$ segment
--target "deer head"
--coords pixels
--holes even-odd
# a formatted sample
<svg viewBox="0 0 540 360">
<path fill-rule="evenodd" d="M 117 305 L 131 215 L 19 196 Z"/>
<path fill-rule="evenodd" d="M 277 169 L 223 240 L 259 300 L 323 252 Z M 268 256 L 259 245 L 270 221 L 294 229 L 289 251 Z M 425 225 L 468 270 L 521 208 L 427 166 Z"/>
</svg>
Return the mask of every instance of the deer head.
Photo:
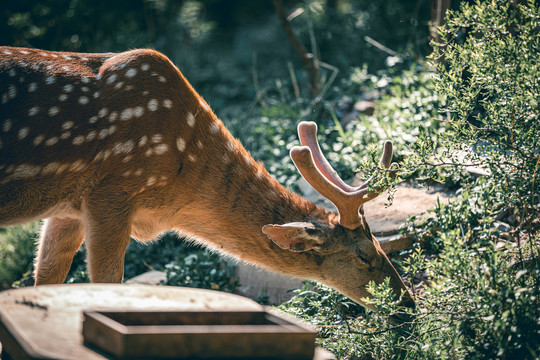
<svg viewBox="0 0 540 360">
<path fill-rule="evenodd" d="M 377 191 L 371 193 L 368 189 L 370 180 L 355 188 L 346 184 L 328 162 L 322 153 L 316 137 L 317 125 L 313 122 L 301 122 L 298 126 L 299 137 L 303 146 L 295 146 L 290 151 L 290 155 L 299 171 L 308 183 L 316 190 L 334 204 L 338 211 L 337 221 L 323 222 L 306 222 L 264 226 L 263 230 L 279 247 L 295 252 L 304 252 L 309 251 L 321 259 L 321 273 L 319 281 L 328 284 L 366 307 L 371 308 L 361 299 L 370 297 L 366 289 L 367 283 L 372 280 L 379 283 L 386 277 L 390 278 L 390 283 L 396 295 L 403 295 L 403 304 L 414 307 L 414 302 L 408 290 L 376 239 L 372 234 L 361 210 L 363 204 L 379 195 Z M 390 169 L 392 157 L 392 142 L 386 141 L 381 161 L 385 169 Z M 390 176 L 394 176 L 395 172 L 390 172 Z"/>
</svg>

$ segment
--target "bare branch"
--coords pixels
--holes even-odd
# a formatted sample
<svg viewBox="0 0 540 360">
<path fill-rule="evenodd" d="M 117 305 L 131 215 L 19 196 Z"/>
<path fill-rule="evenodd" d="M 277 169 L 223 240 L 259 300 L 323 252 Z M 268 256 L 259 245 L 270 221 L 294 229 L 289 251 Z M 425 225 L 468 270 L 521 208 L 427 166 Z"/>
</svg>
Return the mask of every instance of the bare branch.
<svg viewBox="0 0 540 360">
<path fill-rule="evenodd" d="M 310 80 L 310 89 L 313 96 L 315 96 L 319 94 L 321 88 L 320 81 L 320 69 L 317 58 L 311 53 L 309 53 L 302 43 L 297 38 L 291 26 L 284 9 L 282 0 L 272 0 L 282 27 L 290 43 L 303 62 L 309 74 Z"/>
</svg>

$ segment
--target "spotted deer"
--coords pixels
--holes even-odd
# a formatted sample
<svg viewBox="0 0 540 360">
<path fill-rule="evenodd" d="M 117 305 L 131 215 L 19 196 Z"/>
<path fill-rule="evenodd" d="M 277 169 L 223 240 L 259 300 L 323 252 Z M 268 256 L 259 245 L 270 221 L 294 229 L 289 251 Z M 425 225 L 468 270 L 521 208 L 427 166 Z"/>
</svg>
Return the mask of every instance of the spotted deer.
<svg viewBox="0 0 540 360">
<path fill-rule="evenodd" d="M 368 308 L 366 284 L 373 279 L 377 284 L 388 278 L 396 294 L 402 294 L 404 305 L 415 306 L 409 291 L 374 237 L 360 209 L 362 204 L 379 194 L 368 191 L 368 183 L 356 188 L 346 185 L 326 161 L 317 143 L 315 123 L 302 122 L 298 128 L 302 146 L 293 147 L 290 154 L 299 171 L 313 187 L 337 206 L 338 213 L 326 211 L 280 185 L 244 148 L 231 134 L 168 58 L 154 50 L 134 50 L 121 53 L 87 54 L 7 47 L 0 47 L 0 225 L 11 225 L 46 218 L 41 231 L 35 265 L 35 284 L 63 283 L 74 255 L 85 240 L 88 255 L 87 262 L 91 282 L 121 282 L 123 278 L 124 256 L 131 236 L 140 241 L 151 241 L 164 231 L 172 229 L 218 251 L 273 271 L 325 283 Z M 392 145 L 387 141 L 381 163 L 388 169 L 392 156 Z"/>
</svg>

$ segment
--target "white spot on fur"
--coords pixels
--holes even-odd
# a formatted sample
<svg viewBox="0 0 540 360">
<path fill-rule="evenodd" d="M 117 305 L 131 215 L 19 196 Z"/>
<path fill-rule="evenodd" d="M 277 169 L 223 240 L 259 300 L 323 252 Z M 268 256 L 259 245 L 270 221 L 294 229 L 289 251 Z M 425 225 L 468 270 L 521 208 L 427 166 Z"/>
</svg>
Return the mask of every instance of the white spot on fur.
<svg viewBox="0 0 540 360">
<path fill-rule="evenodd" d="M 199 141 L 201 140 L 197 141 L 197 146 L 199 149 L 203 149 L 203 145 L 201 141 Z"/>
<path fill-rule="evenodd" d="M 44 135 L 40 135 L 36 136 L 33 140 L 33 142 L 34 146 L 38 146 L 39 145 L 44 141 L 45 137 Z"/>
<path fill-rule="evenodd" d="M 67 72 L 71 70 L 72 69 L 68 66 L 63 66 L 62 69 L 63 70 Z"/>
<path fill-rule="evenodd" d="M 37 84 L 34 82 L 33 82 L 29 84 L 28 88 L 28 92 L 34 92 L 37 88 Z"/>
<path fill-rule="evenodd" d="M 15 178 L 30 178 L 34 177 L 38 175 L 41 169 L 41 167 L 36 165 L 28 164 L 22 164 L 17 166 L 14 170 L 12 175 L 11 176 Z"/>
<path fill-rule="evenodd" d="M 212 134 L 216 134 L 218 133 L 220 129 L 218 124 L 214 121 L 213 120 L 210 124 L 210 131 Z"/>
<path fill-rule="evenodd" d="M 95 99 L 99 98 L 100 94 L 100 93 L 101 92 L 98 91 L 94 92 L 93 96 Z"/>
<path fill-rule="evenodd" d="M 148 140 L 148 136 L 147 135 L 143 135 L 140 139 L 138 143 L 138 146 L 141 147 L 145 145 L 146 145 L 146 144 Z"/>
<path fill-rule="evenodd" d="M 3 92 L 2 97 L 1 103 L 4 104 L 8 102 L 8 93 L 4 93 Z"/>
<path fill-rule="evenodd" d="M 89 124 L 93 124 L 97 122 L 98 121 L 98 117 L 96 116 L 92 116 L 91 118 L 90 116 L 89 123 Z"/>
<path fill-rule="evenodd" d="M 6 50 L 3 51 L 3 53 L 7 55 L 11 55 L 13 53 L 11 51 L 6 49 Z"/>
<path fill-rule="evenodd" d="M 189 114 L 188 112 L 187 119 L 187 123 L 190 127 L 194 127 L 195 123 L 195 116 L 190 112 Z"/>
<path fill-rule="evenodd" d="M 155 184 L 156 182 L 156 178 L 152 176 L 148 178 L 147 181 L 146 185 L 149 186 L 151 186 Z"/>
<path fill-rule="evenodd" d="M 161 143 L 163 138 L 164 137 L 160 134 L 154 134 L 151 139 L 152 143 Z"/>
<path fill-rule="evenodd" d="M 116 80 L 117 76 L 116 74 L 112 74 L 107 80 L 107 82 L 106 80 L 107 84 L 111 84 Z"/>
<path fill-rule="evenodd" d="M 124 153 L 128 153 L 132 151 L 135 145 L 133 141 L 132 140 L 128 140 L 124 142 L 124 147 L 123 149 Z"/>
<path fill-rule="evenodd" d="M 45 145 L 48 146 L 52 146 L 56 144 L 59 140 L 58 137 L 53 137 L 51 138 L 50 138 L 45 141 Z"/>
<path fill-rule="evenodd" d="M 18 136 L 17 134 L 19 140 L 21 140 L 28 136 L 29 132 L 30 132 L 30 128 L 26 127 L 22 127 L 18 132 Z"/>
<path fill-rule="evenodd" d="M 115 154 L 119 154 L 122 151 L 123 147 L 123 143 L 119 142 L 115 144 L 114 144 L 112 148 L 112 152 Z"/>
<path fill-rule="evenodd" d="M 148 69 L 150 68 L 149 64 L 145 63 L 144 62 L 141 66 L 141 70 L 144 71 L 150 70 Z"/>
<path fill-rule="evenodd" d="M 201 106 L 204 109 L 202 110 L 208 111 L 209 109 L 208 105 L 206 104 L 204 100 L 200 99 L 199 98 L 199 102 Z"/>
<path fill-rule="evenodd" d="M 28 113 L 29 116 L 35 116 L 39 111 L 39 107 L 35 106 L 31 108 L 30 109 Z"/>
<path fill-rule="evenodd" d="M 114 87 L 116 88 L 114 89 L 119 89 L 125 84 L 123 83 L 125 82 L 121 81 L 117 83 L 116 83 Z"/>
<path fill-rule="evenodd" d="M 164 144 L 160 144 L 154 147 L 154 153 L 157 155 L 161 155 L 168 151 L 168 145 Z"/>
<path fill-rule="evenodd" d="M 68 55 L 65 54 L 61 56 L 64 58 L 70 60 L 72 59 L 72 57 Z"/>
<path fill-rule="evenodd" d="M 15 77 L 16 75 L 16 73 L 14 69 L 10 69 L 8 72 L 8 75 L 11 77 Z"/>
<path fill-rule="evenodd" d="M 81 105 L 84 105 L 88 103 L 89 101 L 88 97 L 84 96 L 81 96 L 78 101 Z"/>
<path fill-rule="evenodd" d="M 230 161 L 230 157 L 228 153 L 226 152 L 225 151 L 222 155 L 222 157 L 223 163 L 228 164 Z"/>
<path fill-rule="evenodd" d="M 59 96 L 59 100 L 62 101 L 62 102 L 67 100 L 68 99 L 68 95 L 66 94 L 62 94 Z"/>
<path fill-rule="evenodd" d="M 163 102 L 163 106 L 169 109 L 173 108 L 172 107 L 172 101 L 169 99 L 165 99 Z"/>
<path fill-rule="evenodd" d="M 25 50 L 21 50 L 20 53 L 26 55 L 30 53 L 29 51 Z"/>
<path fill-rule="evenodd" d="M 82 92 L 88 92 L 89 90 L 89 88 L 85 86 L 82 86 L 81 89 Z"/>
<path fill-rule="evenodd" d="M 144 110 L 142 106 L 137 106 L 133 111 L 133 115 L 138 118 L 142 116 L 144 114 Z"/>
<path fill-rule="evenodd" d="M 85 166 L 86 167 L 85 163 L 81 160 L 77 160 L 70 166 L 69 170 L 72 171 L 78 172 L 84 170 Z"/>
<path fill-rule="evenodd" d="M 115 131 L 116 133 L 117 127 L 116 125 L 115 125 L 111 125 L 108 130 L 109 135 L 112 135 Z"/>
<path fill-rule="evenodd" d="M 122 111 L 120 116 L 120 120 L 125 121 L 129 120 L 133 117 L 134 113 L 134 110 L 131 108 L 127 108 Z"/>
<path fill-rule="evenodd" d="M 73 91 L 74 87 L 72 84 L 67 84 L 66 86 L 65 84 L 63 88 L 64 92 L 68 93 Z"/>
<path fill-rule="evenodd" d="M 88 84 L 90 81 L 89 77 L 82 77 L 81 80 L 82 83 Z"/>
<path fill-rule="evenodd" d="M 17 89 L 16 89 L 15 85 L 10 84 L 8 87 L 8 95 L 10 99 L 14 99 L 17 93 Z"/>
<path fill-rule="evenodd" d="M 3 132 L 9 132 L 12 127 L 12 120 L 10 119 L 6 119 L 3 123 L 2 128 Z"/>
<path fill-rule="evenodd" d="M 161 82 L 165 83 L 166 82 L 166 78 L 163 76 L 159 76 L 158 80 Z"/>
<path fill-rule="evenodd" d="M 132 172 L 131 170 L 128 170 L 122 173 L 123 178 L 124 177 L 128 177 L 131 176 Z"/>
<path fill-rule="evenodd" d="M 108 129 L 106 128 L 101 130 L 100 130 L 98 134 L 98 139 L 104 139 L 108 134 Z"/>
<path fill-rule="evenodd" d="M 65 130 L 71 129 L 74 126 L 74 122 L 72 121 L 67 121 L 62 124 L 62 129 Z"/>
<path fill-rule="evenodd" d="M 155 99 L 151 99 L 148 103 L 148 109 L 151 111 L 156 111 L 158 108 L 158 101 Z"/>
<path fill-rule="evenodd" d="M 45 79 L 46 84 L 50 85 L 55 83 L 56 81 L 56 77 L 52 76 L 50 76 Z"/>
<path fill-rule="evenodd" d="M 188 158 L 191 162 L 195 162 L 196 161 L 196 157 L 194 155 L 190 154 L 189 156 L 188 154 Z"/>
<path fill-rule="evenodd" d="M 87 134 L 86 139 L 87 141 L 91 141 L 95 139 L 97 135 L 97 132 L 93 130 L 91 131 Z"/>
<path fill-rule="evenodd" d="M 186 144 L 184 139 L 182 138 L 178 138 L 176 142 L 178 150 L 182 152 L 186 149 L 185 148 Z"/>
<path fill-rule="evenodd" d="M 75 145 L 80 145 L 85 141 L 85 137 L 81 135 L 76 136 L 72 141 L 72 144 Z"/>
<path fill-rule="evenodd" d="M 71 136 L 71 131 L 65 131 L 67 132 L 63 132 L 60 137 L 60 139 L 65 140 Z"/>
<path fill-rule="evenodd" d="M 53 173 L 57 171 L 60 165 L 60 164 L 56 162 L 51 162 L 53 163 L 50 163 L 43 168 L 42 173 L 44 175 L 48 175 Z"/>
<path fill-rule="evenodd" d="M 103 108 L 99 110 L 98 114 L 99 118 L 105 118 L 103 117 L 107 116 L 108 112 L 108 108 Z"/>
<path fill-rule="evenodd" d="M 58 114 L 60 110 L 59 107 L 55 106 L 52 106 L 54 107 L 49 108 L 48 112 L 49 116 L 54 116 Z"/>
<path fill-rule="evenodd" d="M 130 68 L 132 69 L 127 70 L 125 76 L 126 74 L 126 77 L 130 78 L 134 77 L 137 73 L 137 70 L 134 68 Z"/>
<path fill-rule="evenodd" d="M 137 169 L 134 173 L 135 176 L 139 176 L 142 175 L 143 171 L 142 169 Z"/>
<path fill-rule="evenodd" d="M 109 122 L 114 122 L 116 121 L 118 117 L 118 113 L 117 111 L 113 111 L 109 116 Z"/>
</svg>

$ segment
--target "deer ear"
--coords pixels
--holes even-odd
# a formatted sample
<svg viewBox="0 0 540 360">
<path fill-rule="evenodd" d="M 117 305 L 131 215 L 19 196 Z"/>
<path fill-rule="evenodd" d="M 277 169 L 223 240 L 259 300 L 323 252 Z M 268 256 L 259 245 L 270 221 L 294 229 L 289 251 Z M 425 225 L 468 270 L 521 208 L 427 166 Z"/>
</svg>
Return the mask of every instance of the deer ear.
<svg viewBox="0 0 540 360">
<path fill-rule="evenodd" d="M 271 240 L 281 248 L 295 252 L 302 252 L 319 248 L 322 243 L 321 239 L 317 235 L 317 231 L 315 227 L 312 223 L 302 222 L 298 222 L 294 223 L 289 223 L 281 225 L 272 224 L 263 226 L 262 230 Z"/>
</svg>

